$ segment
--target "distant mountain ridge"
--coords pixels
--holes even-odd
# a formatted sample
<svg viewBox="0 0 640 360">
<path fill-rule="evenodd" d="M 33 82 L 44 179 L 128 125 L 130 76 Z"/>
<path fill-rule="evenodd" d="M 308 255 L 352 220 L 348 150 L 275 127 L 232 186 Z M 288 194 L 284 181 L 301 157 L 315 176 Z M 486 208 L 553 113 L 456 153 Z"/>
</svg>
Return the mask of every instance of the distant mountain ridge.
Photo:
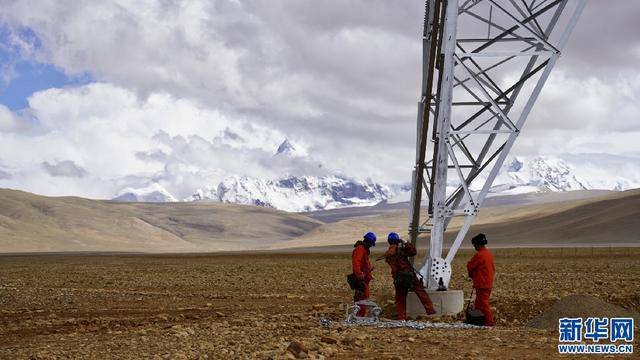
<svg viewBox="0 0 640 360">
<path fill-rule="evenodd" d="M 302 212 L 331 209 L 353 206 L 372 206 L 392 197 L 393 191 L 387 186 L 370 180 L 362 181 L 335 174 L 294 176 L 290 174 L 277 178 L 258 178 L 234 174 L 230 174 L 219 181 L 215 181 L 194 190 L 193 194 L 182 200 L 187 202 L 198 201 L 209 201 L 267 207 L 293 212 Z M 126 202 L 175 202 L 180 201 L 156 180 L 142 187 L 128 187 L 120 191 L 112 200 Z M 295 145 L 286 138 L 278 147 L 272 156 L 279 161 L 302 161 L 321 169 L 321 164 L 316 164 L 307 154 L 304 148 Z"/>
<path fill-rule="evenodd" d="M 491 192 L 508 194 L 547 191 L 602 190 L 622 191 L 640 187 L 640 158 L 599 154 L 581 154 L 579 155 L 557 155 L 526 157 L 516 156 L 504 164 L 498 176 L 492 185 Z M 480 188 L 473 188 L 474 191 Z"/>
<path fill-rule="evenodd" d="M 285 175 L 276 179 L 260 178 L 232 174 L 194 190 L 193 194 L 181 201 L 209 201 L 270 207 L 291 212 L 303 212 L 361 206 L 372 206 L 384 201 L 392 202 L 407 201 L 411 188 L 410 184 L 383 184 L 370 180 L 363 181 L 340 175 Z M 574 155 L 552 155 L 527 157 L 517 156 L 510 158 L 502 167 L 490 190 L 493 195 L 507 195 L 537 192 L 550 192 L 584 190 L 610 190 L 621 191 L 640 187 L 640 157 L 599 154 L 578 154 Z M 139 188 L 128 187 L 119 192 L 113 200 L 129 202 L 173 202 L 180 201 L 156 181 Z M 285 159 L 306 159 L 306 152 L 286 139 L 279 146 L 273 156 Z M 471 187 L 471 191 L 480 191 L 483 174 Z M 456 178 L 452 176 L 448 187 L 457 187 Z"/>
<path fill-rule="evenodd" d="M 326 176 L 322 177 L 304 176 L 300 177 L 290 176 L 274 180 L 250 178 L 245 176 L 230 176 L 213 188 L 205 189 L 198 189 L 195 194 L 184 201 L 198 201 L 209 200 L 230 203 L 271 207 L 283 210 L 298 212 L 331 209 L 350 206 L 372 206 L 390 197 L 391 193 L 388 187 L 372 182 L 363 182 L 336 176 Z"/>
</svg>

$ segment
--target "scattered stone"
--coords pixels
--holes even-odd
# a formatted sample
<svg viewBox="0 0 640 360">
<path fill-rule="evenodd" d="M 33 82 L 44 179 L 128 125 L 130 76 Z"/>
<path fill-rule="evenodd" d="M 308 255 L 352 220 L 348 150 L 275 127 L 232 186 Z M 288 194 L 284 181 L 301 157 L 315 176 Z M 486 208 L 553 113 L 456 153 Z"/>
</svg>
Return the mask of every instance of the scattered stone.
<svg viewBox="0 0 640 360">
<path fill-rule="evenodd" d="M 307 356 L 307 350 L 305 346 L 301 343 L 297 341 L 291 341 L 286 350 L 296 358 L 306 358 Z"/>
<path fill-rule="evenodd" d="M 328 336 L 322 336 L 320 340 L 322 342 L 328 344 L 337 344 L 338 340 L 332 337 Z"/>
<path fill-rule="evenodd" d="M 347 335 L 341 340 L 341 344 L 346 345 L 352 345 L 355 343 L 356 339 L 355 337 L 351 335 Z"/>
<path fill-rule="evenodd" d="M 325 309 L 328 306 L 325 304 L 314 304 L 312 307 L 313 310 L 317 311 Z"/>
</svg>

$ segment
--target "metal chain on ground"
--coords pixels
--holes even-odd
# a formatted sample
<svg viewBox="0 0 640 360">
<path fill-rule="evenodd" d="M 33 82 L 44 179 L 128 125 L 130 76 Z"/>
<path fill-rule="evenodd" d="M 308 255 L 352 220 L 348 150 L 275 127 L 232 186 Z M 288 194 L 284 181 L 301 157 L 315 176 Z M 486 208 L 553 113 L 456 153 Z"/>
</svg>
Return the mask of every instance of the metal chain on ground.
<svg viewBox="0 0 640 360">
<path fill-rule="evenodd" d="M 477 330 L 484 329 L 489 329 L 489 327 L 479 326 L 463 323 L 442 323 L 425 321 L 425 322 L 409 320 L 378 320 L 378 321 L 367 319 L 352 319 L 343 321 L 342 324 L 346 326 L 371 326 L 381 328 L 408 328 L 420 330 L 433 328 L 436 329 L 473 329 Z"/>
</svg>

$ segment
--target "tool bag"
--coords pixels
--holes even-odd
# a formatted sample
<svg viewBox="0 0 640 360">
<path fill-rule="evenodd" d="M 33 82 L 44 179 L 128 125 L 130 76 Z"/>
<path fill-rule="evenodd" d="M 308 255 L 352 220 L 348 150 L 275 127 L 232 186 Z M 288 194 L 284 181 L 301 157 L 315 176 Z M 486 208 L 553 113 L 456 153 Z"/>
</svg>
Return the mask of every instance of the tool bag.
<svg viewBox="0 0 640 360">
<path fill-rule="evenodd" d="M 415 276 L 413 272 L 405 272 L 399 271 L 396 275 L 395 279 L 394 280 L 394 284 L 396 287 L 409 289 L 413 287 Z"/>
<path fill-rule="evenodd" d="M 466 313 L 466 318 L 465 323 L 478 326 L 484 326 L 485 322 L 485 315 L 480 310 L 476 309 L 468 309 Z"/>
<path fill-rule="evenodd" d="M 471 297 L 472 299 L 473 295 L 474 289 L 472 289 L 471 295 L 465 311 L 466 318 L 465 319 L 465 323 L 478 326 L 484 326 L 485 320 L 485 315 L 480 310 L 476 309 L 470 309 Z"/>
<path fill-rule="evenodd" d="M 352 274 L 347 275 L 347 282 L 351 290 L 362 290 L 363 286 L 362 282 L 358 279 L 356 277 L 354 273 L 350 273 Z"/>
</svg>

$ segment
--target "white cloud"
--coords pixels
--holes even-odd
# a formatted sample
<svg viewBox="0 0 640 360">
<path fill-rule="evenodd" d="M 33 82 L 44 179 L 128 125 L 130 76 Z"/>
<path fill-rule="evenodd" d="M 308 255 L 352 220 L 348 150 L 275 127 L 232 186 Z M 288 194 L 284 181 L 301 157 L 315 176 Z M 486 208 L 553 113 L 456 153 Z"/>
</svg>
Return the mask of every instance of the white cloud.
<svg viewBox="0 0 640 360">
<path fill-rule="evenodd" d="M 351 143 L 350 138 L 380 135 L 371 130 L 383 129 L 385 133 L 397 133 L 396 127 L 413 119 L 419 79 L 416 75 L 420 61 L 419 41 L 407 23 L 414 22 L 417 30 L 422 19 L 420 4 L 413 4 L 414 9 L 379 3 L 380 8 L 359 0 L 346 9 L 340 2 L 319 4 L 315 2 L 293 4 L 286 2 L 193 1 L 178 3 L 169 1 L 111 2 L 77 1 L 65 3 L 43 0 L 38 3 L 39 11 L 33 11 L 33 4 L 24 0 L 8 3 L 2 16 L 5 22 L 32 28 L 44 45 L 38 55 L 43 61 L 50 62 L 69 73 L 88 72 L 98 79 L 142 94 L 167 93 L 177 97 L 194 99 L 211 109 L 240 111 L 253 115 L 255 121 L 284 130 L 292 137 L 306 137 L 311 144 L 317 129 L 333 140 L 331 146 L 343 152 Z M 327 24 L 317 23 L 312 13 L 326 18 Z M 394 137 L 395 144 L 405 143 L 401 137 Z M 414 129 L 413 124 L 405 124 L 404 129 Z"/>
<path fill-rule="evenodd" d="M 561 69 L 556 69 L 544 89 L 539 102 L 531 115 L 532 121 L 536 121 L 540 126 L 536 126 L 536 129 L 552 129 L 561 130 L 572 129 L 578 132 L 598 130 L 615 131 L 625 131 L 640 130 L 640 73 L 628 73 L 615 78 L 611 78 L 607 81 L 591 76 L 586 76 L 582 78 L 569 77 L 566 72 Z"/>
<path fill-rule="evenodd" d="M 0 104 L 0 133 L 5 132 L 13 132 L 23 130 L 25 130 L 27 127 L 26 123 L 18 116 L 5 106 Z"/>
<path fill-rule="evenodd" d="M 87 173 L 85 169 L 77 165 L 73 161 L 65 160 L 52 164 L 46 161 L 42 163 L 43 167 L 48 174 L 54 177 L 71 177 L 80 178 L 84 177 Z"/>
<path fill-rule="evenodd" d="M 7 180 L 12 178 L 12 176 L 11 174 L 0 169 L 0 180 Z"/>
<path fill-rule="evenodd" d="M 251 122 L 245 118 L 204 108 L 195 101 L 175 98 L 167 94 L 151 94 L 144 100 L 131 91 L 103 83 L 96 83 L 74 88 L 51 89 L 34 94 L 29 100 L 30 107 L 24 111 L 34 116 L 37 131 L 26 133 L 0 133 L 0 164 L 18 175 L 12 178 L 4 177 L 0 185 L 23 188 L 49 195 L 79 195 L 108 198 L 124 186 L 143 185 L 151 180 L 160 182 L 178 197 L 185 197 L 198 187 L 215 184 L 228 174 L 238 174 L 270 178 L 286 174 L 309 174 L 319 172 L 318 163 L 308 159 L 280 159 L 273 156 L 276 148 L 285 137 L 282 132 Z M 81 180 L 72 181 L 67 178 L 83 178 L 84 190 Z M 34 178 L 25 182 L 26 177 Z"/>
<path fill-rule="evenodd" d="M 570 76 L 563 68 L 557 68 L 550 78 L 540 96 L 516 145 L 515 151 L 522 154 L 566 153 L 606 153 L 613 154 L 640 153 L 640 144 L 637 140 L 640 132 L 640 73 L 628 71 L 616 77 L 605 80 L 592 76 L 578 78 Z"/>
<path fill-rule="evenodd" d="M 21 171 L 38 168 L 43 163 L 55 164 L 67 161 L 85 170 L 90 176 L 87 181 L 96 178 L 108 180 L 133 175 L 158 173 L 176 162 L 191 165 L 200 169 L 230 168 L 238 154 L 253 152 L 272 152 L 284 137 L 282 133 L 266 127 L 253 124 L 242 118 L 232 118 L 217 111 L 205 109 L 193 101 L 175 98 L 167 94 L 152 94 L 145 99 L 139 98 L 135 93 L 109 84 L 97 83 L 75 88 L 52 89 L 36 93 L 29 100 L 30 107 L 26 111 L 35 117 L 37 131 L 28 133 L 0 133 L 0 164 Z M 168 152 L 168 162 L 157 162 L 139 154 L 160 153 Z M 65 190 L 54 186 L 50 189 L 38 189 L 49 194 Z M 224 135 L 231 132 L 237 135 L 237 139 L 226 140 Z M 7 110 L 8 116 L 17 116 Z"/>
</svg>

